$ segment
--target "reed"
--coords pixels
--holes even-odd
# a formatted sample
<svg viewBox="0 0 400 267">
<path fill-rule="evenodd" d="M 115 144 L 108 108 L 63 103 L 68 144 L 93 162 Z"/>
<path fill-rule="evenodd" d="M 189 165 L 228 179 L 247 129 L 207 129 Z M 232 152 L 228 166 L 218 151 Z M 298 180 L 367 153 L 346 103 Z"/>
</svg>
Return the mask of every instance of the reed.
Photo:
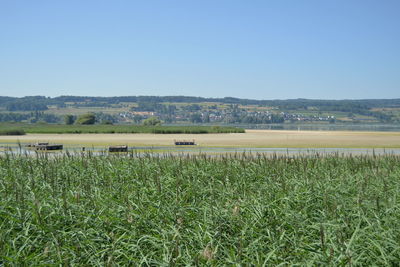
<svg viewBox="0 0 400 267">
<path fill-rule="evenodd" d="M 80 155 L 64 154 L 59 156 L 44 154 L 29 156 L 7 153 L 0 156 L 0 265 L 44 265 L 151 265 L 155 266 L 179 265 L 250 265 L 259 266 L 284 264 L 289 265 L 397 265 L 400 257 L 398 242 L 400 236 L 400 157 L 395 155 L 367 156 L 314 155 L 297 157 L 236 154 L 210 157 L 206 155 L 186 156 L 139 154 L 133 152 L 125 155 Z"/>
</svg>

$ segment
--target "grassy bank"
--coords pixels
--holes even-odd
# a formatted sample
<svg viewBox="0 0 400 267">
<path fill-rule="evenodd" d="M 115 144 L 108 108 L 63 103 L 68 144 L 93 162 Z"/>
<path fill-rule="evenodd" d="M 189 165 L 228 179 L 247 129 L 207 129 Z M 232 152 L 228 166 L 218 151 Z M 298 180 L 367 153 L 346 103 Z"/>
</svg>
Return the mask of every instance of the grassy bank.
<svg viewBox="0 0 400 267">
<path fill-rule="evenodd" d="M 18 129 L 20 131 L 28 133 L 48 134 L 83 133 L 144 133 L 167 134 L 196 134 L 219 133 L 243 133 L 245 129 L 233 127 L 207 126 L 149 126 L 127 125 L 67 125 L 45 124 L 0 124 L 2 130 L 0 132 L 5 131 Z"/>
<path fill-rule="evenodd" d="M 178 158 L 167 156 L 163 158 L 126 156 L 98 156 L 28 157 L 5 154 L 0 157 L 0 265 L 141 265 L 231 265 L 238 264 L 259 266 L 284 264 L 315 265 L 396 265 L 400 256 L 398 242 L 400 235 L 400 158 L 395 156 L 371 157 L 322 157 L 316 156 L 292 158 L 282 157 L 267 157 L 245 158 L 237 156 L 221 158 L 191 157 Z"/>
<path fill-rule="evenodd" d="M 26 134 L 24 130 L 22 129 L 15 129 L 11 128 L 3 129 L 1 127 L 0 132 L 0 136 L 3 135 L 24 135 Z"/>
</svg>

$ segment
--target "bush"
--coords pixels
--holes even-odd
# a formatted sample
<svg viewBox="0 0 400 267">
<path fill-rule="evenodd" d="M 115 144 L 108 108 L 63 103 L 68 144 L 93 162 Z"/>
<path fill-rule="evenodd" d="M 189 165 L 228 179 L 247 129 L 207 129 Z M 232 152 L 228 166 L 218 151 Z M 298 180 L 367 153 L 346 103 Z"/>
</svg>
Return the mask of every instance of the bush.
<svg viewBox="0 0 400 267">
<path fill-rule="evenodd" d="M 90 125 L 95 123 L 96 119 L 95 114 L 91 113 L 87 113 L 79 116 L 76 122 L 76 124 L 86 125 Z"/>
<path fill-rule="evenodd" d="M 161 120 L 156 117 L 151 117 L 143 121 L 143 125 L 148 126 L 156 126 L 161 125 Z"/>
<path fill-rule="evenodd" d="M 66 125 L 70 125 L 74 124 L 76 118 L 74 118 L 76 117 L 70 114 L 68 114 L 64 116 L 64 120 Z"/>
<path fill-rule="evenodd" d="M 103 125 L 113 125 L 113 122 L 109 120 L 102 120 L 101 123 Z"/>
<path fill-rule="evenodd" d="M 26 134 L 24 130 L 20 129 L 9 129 L 7 130 L 0 130 L 0 135 L 24 135 Z"/>
</svg>

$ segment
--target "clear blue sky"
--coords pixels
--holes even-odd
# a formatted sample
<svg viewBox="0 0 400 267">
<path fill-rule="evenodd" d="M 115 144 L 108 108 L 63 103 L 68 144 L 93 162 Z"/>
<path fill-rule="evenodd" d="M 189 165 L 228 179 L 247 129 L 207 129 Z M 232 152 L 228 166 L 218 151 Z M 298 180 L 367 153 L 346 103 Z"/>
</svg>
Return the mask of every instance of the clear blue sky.
<svg viewBox="0 0 400 267">
<path fill-rule="evenodd" d="M 257 99 L 317 98 L 322 99 L 400 98 L 400 0 L 290 0 L 262 1 L 216 0 L 186 1 L 162 0 L 158 1 L 86 0 L 45 1 L 0 0 L 0 95 L 16 96 L 33 95 L 57 96 L 62 95 L 118 96 L 125 95 L 184 95 L 214 97 L 228 96 Z"/>
</svg>

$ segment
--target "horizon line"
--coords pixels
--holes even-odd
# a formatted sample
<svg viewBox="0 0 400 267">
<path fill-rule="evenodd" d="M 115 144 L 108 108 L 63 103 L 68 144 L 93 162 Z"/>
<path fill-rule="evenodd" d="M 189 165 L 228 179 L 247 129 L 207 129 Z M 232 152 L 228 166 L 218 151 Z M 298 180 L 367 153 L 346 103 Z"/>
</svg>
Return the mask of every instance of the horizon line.
<svg viewBox="0 0 400 267">
<path fill-rule="evenodd" d="M 20 98 L 35 97 L 43 97 L 52 99 L 62 97 L 72 97 L 95 98 L 112 98 L 135 97 L 189 97 L 193 98 L 214 99 L 229 99 L 229 98 L 241 100 L 260 101 L 279 101 L 298 100 L 302 100 L 325 101 L 344 101 L 377 100 L 400 100 L 400 96 L 399 98 L 353 98 L 333 99 L 311 98 L 297 98 L 277 99 L 279 98 L 271 99 L 259 99 L 243 98 L 231 96 L 219 97 L 191 96 L 193 95 L 125 95 L 103 96 L 77 95 L 62 95 L 56 96 L 36 95 L 14 96 L 0 95 L 0 97 Z"/>
</svg>

